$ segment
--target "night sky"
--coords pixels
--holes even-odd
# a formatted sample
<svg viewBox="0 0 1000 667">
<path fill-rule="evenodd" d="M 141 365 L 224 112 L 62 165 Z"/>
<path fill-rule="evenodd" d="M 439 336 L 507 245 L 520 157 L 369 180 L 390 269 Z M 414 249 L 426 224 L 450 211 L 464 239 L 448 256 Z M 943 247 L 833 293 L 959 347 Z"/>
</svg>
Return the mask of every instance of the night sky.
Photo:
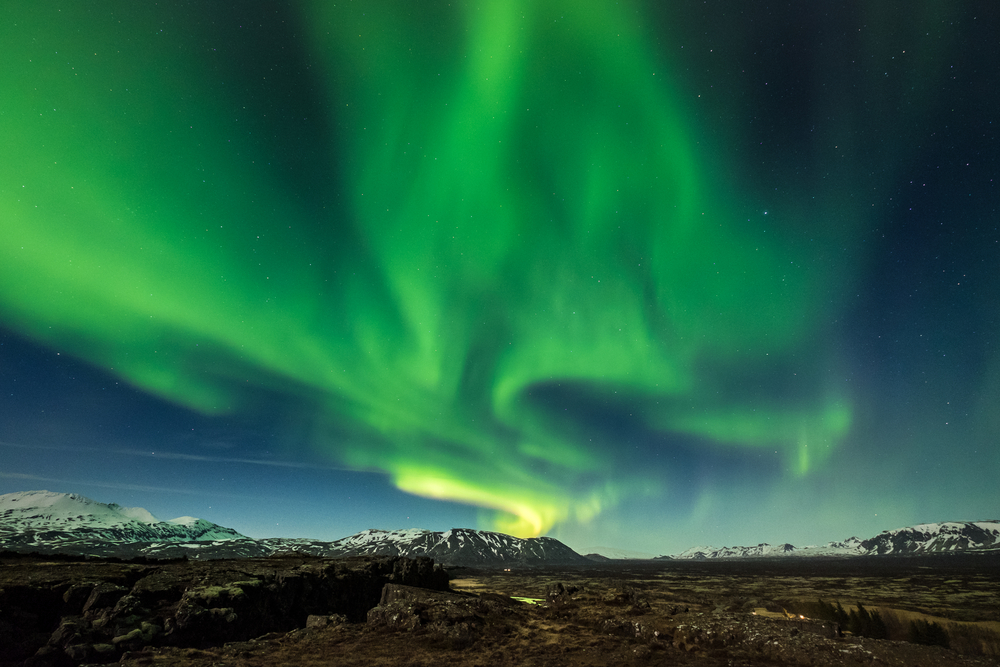
<svg viewBox="0 0 1000 667">
<path fill-rule="evenodd" d="M 922 522 L 1000 518 L 1000 69 L 1000 15 L 993 1 L 840 2 L 503 0 L 99 3 L 11 0 L 0 5 L 0 492 L 45 489 L 146 508 L 161 518 L 195 515 L 251 535 L 336 539 L 364 529 L 484 527 L 523 536 L 550 534 L 580 551 L 606 546 L 656 555 L 700 544 L 818 543 Z"/>
</svg>

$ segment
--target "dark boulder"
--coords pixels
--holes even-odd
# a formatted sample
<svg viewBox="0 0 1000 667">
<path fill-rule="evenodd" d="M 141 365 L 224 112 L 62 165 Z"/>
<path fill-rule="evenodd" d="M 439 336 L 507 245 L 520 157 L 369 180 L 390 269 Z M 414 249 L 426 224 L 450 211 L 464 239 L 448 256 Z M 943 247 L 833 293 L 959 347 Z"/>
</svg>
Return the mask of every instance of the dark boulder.
<svg viewBox="0 0 1000 667">
<path fill-rule="evenodd" d="M 101 610 L 114 607 L 117 603 L 129 590 L 127 587 L 108 582 L 101 582 L 94 587 L 83 607 L 83 613 L 93 615 L 99 614 Z"/>
<path fill-rule="evenodd" d="M 437 591 L 396 584 L 387 584 L 383 590 L 380 604 L 369 611 L 367 617 L 368 627 L 375 629 L 381 628 L 393 631 L 416 632 L 428 636 L 431 640 L 448 645 L 453 648 L 463 648 L 475 642 L 488 628 L 499 635 L 509 631 L 512 619 L 517 616 L 523 605 L 505 596 L 494 594 L 479 596 L 442 591 Z"/>
</svg>

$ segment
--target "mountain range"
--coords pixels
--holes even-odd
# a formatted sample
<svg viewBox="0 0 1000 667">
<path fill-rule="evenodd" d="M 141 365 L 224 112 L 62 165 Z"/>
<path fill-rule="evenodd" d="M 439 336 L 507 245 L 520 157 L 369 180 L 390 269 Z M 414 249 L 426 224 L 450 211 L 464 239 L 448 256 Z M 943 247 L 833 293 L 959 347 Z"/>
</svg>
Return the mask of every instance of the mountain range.
<svg viewBox="0 0 1000 667">
<path fill-rule="evenodd" d="M 821 546 L 809 546 L 798 548 L 790 544 L 772 545 L 764 543 L 753 546 L 729 547 L 694 547 L 671 557 L 659 557 L 680 560 L 697 560 L 742 558 L 862 556 L 932 554 L 976 550 L 1000 550 L 1000 521 L 981 521 L 977 522 L 954 522 L 930 523 L 884 531 L 873 537 L 864 540 L 854 537 L 838 542 L 831 542 Z"/>
<path fill-rule="evenodd" d="M 113 504 L 100 503 L 76 494 L 51 493 L 44 490 L 0 495 L 0 537 L 7 547 L 57 541 L 67 544 L 93 542 L 182 542 L 238 539 L 244 537 L 236 531 L 204 520 L 186 516 L 163 522 L 143 508 L 131 508 Z"/>
<path fill-rule="evenodd" d="M 77 494 L 30 491 L 0 495 L 0 549 L 21 552 L 58 553 L 105 557 L 193 558 L 203 559 L 263 557 L 290 551 L 332 558 L 368 555 L 429 557 L 446 566 L 495 568 L 500 567 L 583 566 L 616 559 L 597 554 L 582 556 L 554 538 L 544 537 L 523 539 L 495 532 L 459 528 L 443 531 L 413 529 L 393 531 L 370 529 L 332 542 L 297 538 L 253 539 L 228 528 L 198 518 L 182 517 L 163 522 L 144 509 L 101 503 Z M 966 551 L 1000 550 L 1000 521 L 926 523 L 884 532 L 865 540 L 853 537 L 843 541 L 798 548 L 789 544 L 742 547 L 696 547 L 672 556 L 662 556 L 655 560 L 696 560 L 824 556 L 832 557 L 927 554 Z"/>
<path fill-rule="evenodd" d="M 495 532 L 459 528 L 441 532 L 416 529 L 390 531 L 371 529 L 332 542 L 294 538 L 269 538 L 257 540 L 204 520 L 184 517 L 162 522 L 144 509 L 100 503 L 80 495 L 35 491 L 0 495 L 0 549 L 20 552 L 65 553 L 106 557 L 197 558 L 202 559 L 263 557 L 285 552 L 295 552 L 332 558 L 365 555 L 416 557 L 426 556 L 443 565 L 473 567 L 583 565 L 591 562 L 554 538 L 546 537 L 522 539 Z"/>
</svg>

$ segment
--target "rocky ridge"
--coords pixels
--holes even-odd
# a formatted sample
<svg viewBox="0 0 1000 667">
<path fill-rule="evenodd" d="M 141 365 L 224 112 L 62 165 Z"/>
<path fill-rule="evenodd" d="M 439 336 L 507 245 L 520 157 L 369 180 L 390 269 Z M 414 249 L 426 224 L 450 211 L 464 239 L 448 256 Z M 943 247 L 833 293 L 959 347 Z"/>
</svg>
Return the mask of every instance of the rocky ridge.
<svg viewBox="0 0 1000 667">
<path fill-rule="evenodd" d="M 389 583 L 447 591 L 448 575 L 429 559 L 376 558 L 328 559 L 289 557 L 242 561 L 199 561 L 156 564 L 60 560 L 40 560 L 34 557 L 10 555 L 0 558 L 0 665 L 25 664 L 52 665 L 118 661 L 125 653 L 149 646 L 206 647 L 306 627 L 312 617 L 340 622 L 361 622 L 382 598 L 382 589 Z"/>
<path fill-rule="evenodd" d="M 900 637 L 879 639 L 851 635 L 835 622 L 808 618 L 784 609 L 796 600 L 772 598 L 806 586 L 812 592 L 825 585 L 823 576 L 808 584 L 794 565 L 788 578 L 769 561 L 767 580 L 727 563 L 644 563 L 638 566 L 658 575 L 651 578 L 623 569 L 583 571 L 483 572 L 452 581 L 453 591 L 434 591 L 390 583 L 384 587 L 380 603 L 369 611 L 364 623 L 342 623 L 337 618 L 311 617 L 306 627 L 279 637 L 273 635 L 199 651 L 168 646 L 148 648 L 122 656 L 122 666 L 168 665 L 250 667 L 275 664 L 358 666 L 407 664 L 464 667 L 471 665 L 565 665 L 570 666 L 667 664 L 694 667 L 725 667 L 758 665 L 828 667 L 914 667 L 997 667 L 996 651 L 957 642 L 952 648 L 916 643 Z M 854 588 L 879 595 L 894 587 L 892 583 L 865 575 L 862 559 L 837 561 L 860 576 Z M 927 572 L 910 563 L 899 578 L 911 591 L 915 572 Z M 934 575 L 917 575 L 919 588 Z M 987 600 L 977 602 L 979 612 L 990 606 Z M 985 589 L 995 591 L 993 577 Z"/>
</svg>

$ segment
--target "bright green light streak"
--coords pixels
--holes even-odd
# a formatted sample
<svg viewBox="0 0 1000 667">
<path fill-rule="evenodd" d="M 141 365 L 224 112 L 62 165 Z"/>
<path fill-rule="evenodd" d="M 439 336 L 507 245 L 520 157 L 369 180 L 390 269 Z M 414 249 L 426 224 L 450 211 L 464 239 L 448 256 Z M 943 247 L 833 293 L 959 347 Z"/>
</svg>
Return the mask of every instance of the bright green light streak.
<svg viewBox="0 0 1000 667">
<path fill-rule="evenodd" d="M 344 162 L 349 202 L 319 222 L 280 189 L 202 57 L 148 37 L 122 41 L 122 34 L 153 34 L 162 17 L 126 11 L 121 25 L 86 13 L 49 16 L 46 9 L 8 9 L 0 30 L 14 65 L 3 69 L 0 82 L 11 94 L 0 120 L 7 143 L 0 195 L 0 305 L 6 321 L 35 337 L 110 369 L 151 392 L 208 413 L 238 409 L 251 388 L 265 386 L 315 398 L 367 436 L 323 445 L 351 465 L 385 470 L 404 491 L 496 509 L 498 527 L 519 534 L 541 534 L 560 521 L 589 519 L 636 485 L 611 451 L 595 446 L 527 396 L 529 388 L 552 381 L 583 385 L 613 401 L 620 389 L 637 398 L 635 423 L 702 437 L 721 446 L 768 446 L 786 452 L 795 474 L 806 473 L 847 430 L 851 412 L 840 395 L 793 408 L 721 402 L 704 389 L 699 369 L 706 358 L 738 366 L 752 349 L 778 356 L 807 343 L 816 326 L 816 291 L 827 276 L 787 275 L 793 254 L 749 224 L 724 184 L 711 182 L 685 110 L 629 11 L 611 4 L 492 2 L 434 9 L 438 41 L 400 4 L 307 3 L 312 48 L 329 79 L 331 124 L 340 131 L 329 151 Z M 698 406 L 693 415 L 668 406 L 686 402 Z"/>
</svg>

